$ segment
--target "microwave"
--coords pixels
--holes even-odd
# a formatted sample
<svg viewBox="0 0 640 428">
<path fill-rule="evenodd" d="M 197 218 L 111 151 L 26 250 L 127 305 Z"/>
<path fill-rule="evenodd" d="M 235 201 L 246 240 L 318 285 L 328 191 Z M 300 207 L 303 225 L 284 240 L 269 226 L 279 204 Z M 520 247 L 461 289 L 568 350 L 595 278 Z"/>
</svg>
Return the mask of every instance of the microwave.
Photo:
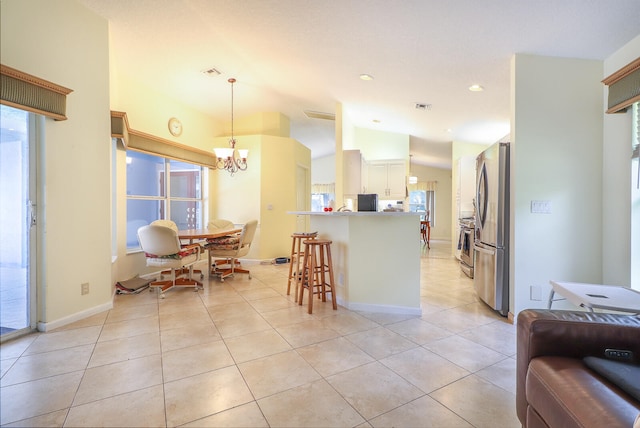
<svg viewBox="0 0 640 428">
<path fill-rule="evenodd" d="M 378 211 L 378 194 L 357 194 L 357 209 L 359 212 L 370 211 L 374 211 L 374 212 Z"/>
</svg>

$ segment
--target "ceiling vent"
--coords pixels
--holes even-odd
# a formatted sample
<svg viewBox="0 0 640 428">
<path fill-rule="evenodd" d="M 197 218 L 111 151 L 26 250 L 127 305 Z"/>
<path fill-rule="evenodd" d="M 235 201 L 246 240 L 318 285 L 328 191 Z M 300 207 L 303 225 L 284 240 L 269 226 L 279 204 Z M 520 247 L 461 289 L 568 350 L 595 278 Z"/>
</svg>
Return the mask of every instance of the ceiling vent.
<svg viewBox="0 0 640 428">
<path fill-rule="evenodd" d="M 432 107 L 432 105 L 431 104 L 421 103 L 416 103 L 415 106 L 416 109 L 419 110 L 431 111 Z"/>
<path fill-rule="evenodd" d="M 210 69 L 203 70 L 202 73 L 209 76 L 217 76 L 221 74 L 221 72 L 215 68 L 208 68 Z"/>
<path fill-rule="evenodd" d="M 309 118 L 318 119 L 331 120 L 335 120 L 335 114 L 330 113 L 320 112 L 308 110 L 303 110 L 304 114 Z"/>
</svg>

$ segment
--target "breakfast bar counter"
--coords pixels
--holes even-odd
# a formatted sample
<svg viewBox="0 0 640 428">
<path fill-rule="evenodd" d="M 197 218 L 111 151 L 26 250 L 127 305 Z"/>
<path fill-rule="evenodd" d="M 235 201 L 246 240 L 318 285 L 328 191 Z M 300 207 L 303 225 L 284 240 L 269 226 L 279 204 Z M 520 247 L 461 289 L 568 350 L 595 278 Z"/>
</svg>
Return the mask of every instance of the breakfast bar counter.
<svg viewBox="0 0 640 428">
<path fill-rule="evenodd" d="M 318 237 L 332 240 L 331 248 L 336 286 L 336 296 L 339 304 L 351 310 L 421 315 L 420 302 L 420 256 L 421 250 L 419 213 L 399 212 L 319 212 L 295 211 L 288 214 L 303 216 L 310 216 L 310 231 L 318 231 Z"/>
</svg>

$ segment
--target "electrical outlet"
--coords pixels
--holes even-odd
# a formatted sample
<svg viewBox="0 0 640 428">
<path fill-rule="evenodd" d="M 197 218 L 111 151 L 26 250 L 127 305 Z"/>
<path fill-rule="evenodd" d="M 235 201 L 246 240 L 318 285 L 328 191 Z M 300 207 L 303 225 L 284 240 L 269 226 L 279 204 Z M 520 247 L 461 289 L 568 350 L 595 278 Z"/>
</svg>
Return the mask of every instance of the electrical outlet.
<svg viewBox="0 0 640 428">
<path fill-rule="evenodd" d="M 90 290 L 88 281 L 87 283 L 82 283 L 81 286 L 81 295 L 84 295 L 89 294 Z"/>
</svg>

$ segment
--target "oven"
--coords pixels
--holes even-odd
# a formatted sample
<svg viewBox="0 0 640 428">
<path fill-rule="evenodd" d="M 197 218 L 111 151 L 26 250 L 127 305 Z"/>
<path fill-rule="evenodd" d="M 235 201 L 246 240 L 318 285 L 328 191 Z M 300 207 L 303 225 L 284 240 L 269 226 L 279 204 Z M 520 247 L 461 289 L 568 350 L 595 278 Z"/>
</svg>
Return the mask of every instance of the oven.
<svg viewBox="0 0 640 428">
<path fill-rule="evenodd" d="M 474 242 L 475 224 L 474 219 L 462 218 L 464 219 L 460 219 L 460 236 L 459 240 L 460 258 L 460 266 L 462 271 L 471 278 L 474 278 Z"/>
</svg>

